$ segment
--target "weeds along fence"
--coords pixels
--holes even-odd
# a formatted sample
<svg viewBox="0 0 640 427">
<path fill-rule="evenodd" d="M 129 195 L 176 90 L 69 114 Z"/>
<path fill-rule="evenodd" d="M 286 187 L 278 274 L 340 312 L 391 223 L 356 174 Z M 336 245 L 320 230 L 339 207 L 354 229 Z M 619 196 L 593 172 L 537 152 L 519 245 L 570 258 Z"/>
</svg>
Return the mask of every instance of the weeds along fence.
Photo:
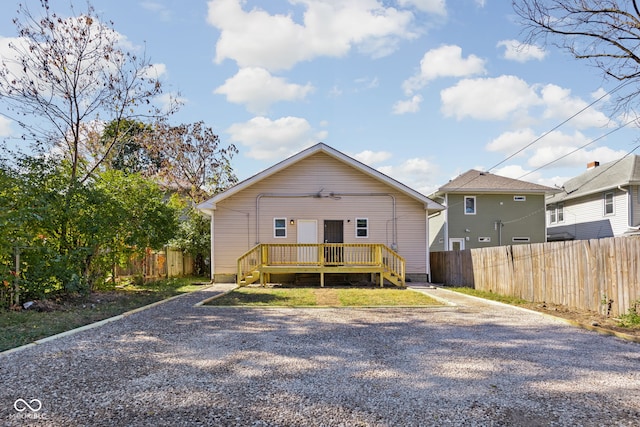
<svg viewBox="0 0 640 427">
<path fill-rule="evenodd" d="M 543 302 L 615 316 L 626 313 L 640 298 L 640 237 L 621 237 L 614 238 L 493 247 L 460 251 L 434 252 L 430 254 L 432 282 L 455 286 L 468 286 L 483 291 L 516 297 L 533 302 Z"/>
</svg>

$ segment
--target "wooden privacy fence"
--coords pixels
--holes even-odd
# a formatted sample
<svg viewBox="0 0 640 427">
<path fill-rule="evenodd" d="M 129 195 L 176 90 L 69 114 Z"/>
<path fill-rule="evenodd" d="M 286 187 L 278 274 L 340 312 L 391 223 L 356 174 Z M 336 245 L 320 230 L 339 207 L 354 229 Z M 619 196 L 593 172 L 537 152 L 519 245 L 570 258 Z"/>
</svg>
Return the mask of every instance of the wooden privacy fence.
<svg viewBox="0 0 640 427">
<path fill-rule="evenodd" d="M 479 290 L 516 297 L 533 302 L 544 302 L 616 316 L 625 313 L 640 297 L 640 237 L 619 237 L 614 238 L 493 247 L 460 251 L 434 252 L 430 254 L 432 282 L 458 286 L 469 286 Z"/>
<path fill-rule="evenodd" d="M 148 250 L 143 257 L 135 256 L 131 257 L 125 266 L 118 267 L 116 271 L 117 277 L 139 275 L 146 280 L 156 279 L 166 277 L 170 277 L 187 276 L 193 274 L 193 256 L 184 253 L 180 250 L 168 248 L 166 251 L 152 251 Z"/>
</svg>

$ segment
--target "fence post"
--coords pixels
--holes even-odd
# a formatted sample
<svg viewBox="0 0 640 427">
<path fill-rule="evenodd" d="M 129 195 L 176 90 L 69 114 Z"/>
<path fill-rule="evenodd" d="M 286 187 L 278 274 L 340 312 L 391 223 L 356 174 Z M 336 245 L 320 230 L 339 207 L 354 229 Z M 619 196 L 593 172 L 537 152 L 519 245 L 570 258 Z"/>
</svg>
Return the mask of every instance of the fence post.
<svg viewBox="0 0 640 427">
<path fill-rule="evenodd" d="M 19 305 L 19 292 L 20 294 L 19 287 L 20 263 L 20 249 L 17 245 L 14 249 L 14 259 L 15 263 L 14 274 L 15 272 L 14 281 L 14 285 L 13 298 L 15 306 Z"/>
</svg>

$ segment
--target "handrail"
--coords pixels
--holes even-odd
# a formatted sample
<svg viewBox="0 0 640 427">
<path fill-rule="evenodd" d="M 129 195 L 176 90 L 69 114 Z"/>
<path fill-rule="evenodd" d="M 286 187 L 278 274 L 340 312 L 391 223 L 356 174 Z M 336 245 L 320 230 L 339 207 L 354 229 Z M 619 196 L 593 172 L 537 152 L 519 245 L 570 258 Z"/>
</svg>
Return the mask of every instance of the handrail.
<svg viewBox="0 0 640 427">
<path fill-rule="evenodd" d="M 264 267 L 306 267 L 355 267 L 380 267 L 387 273 L 400 279 L 403 284 L 405 276 L 405 261 L 403 257 L 384 244 L 352 243 L 330 243 L 308 244 L 278 243 L 265 243 L 257 245 L 241 256 L 237 262 L 238 273 L 237 280 L 239 284 L 248 277 L 253 276 Z"/>
</svg>

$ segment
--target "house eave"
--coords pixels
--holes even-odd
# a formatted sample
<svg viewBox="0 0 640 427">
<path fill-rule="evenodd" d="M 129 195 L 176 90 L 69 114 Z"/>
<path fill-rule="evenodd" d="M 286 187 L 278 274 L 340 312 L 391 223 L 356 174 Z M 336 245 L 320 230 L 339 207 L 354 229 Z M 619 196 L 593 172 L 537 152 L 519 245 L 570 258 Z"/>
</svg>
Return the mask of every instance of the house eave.
<svg viewBox="0 0 640 427">
<path fill-rule="evenodd" d="M 298 162 L 319 152 L 324 153 L 351 166 L 367 175 L 424 204 L 425 208 L 428 212 L 435 212 L 439 210 L 444 210 L 443 206 L 417 191 L 374 169 L 330 147 L 323 143 L 318 143 L 248 178 L 220 193 L 208 200 L 198 205 L 197 208 L 201 210 L 214 210 L 217 203 L 242 191 L 252 185 L 277 173 Z"/>
</svg>

